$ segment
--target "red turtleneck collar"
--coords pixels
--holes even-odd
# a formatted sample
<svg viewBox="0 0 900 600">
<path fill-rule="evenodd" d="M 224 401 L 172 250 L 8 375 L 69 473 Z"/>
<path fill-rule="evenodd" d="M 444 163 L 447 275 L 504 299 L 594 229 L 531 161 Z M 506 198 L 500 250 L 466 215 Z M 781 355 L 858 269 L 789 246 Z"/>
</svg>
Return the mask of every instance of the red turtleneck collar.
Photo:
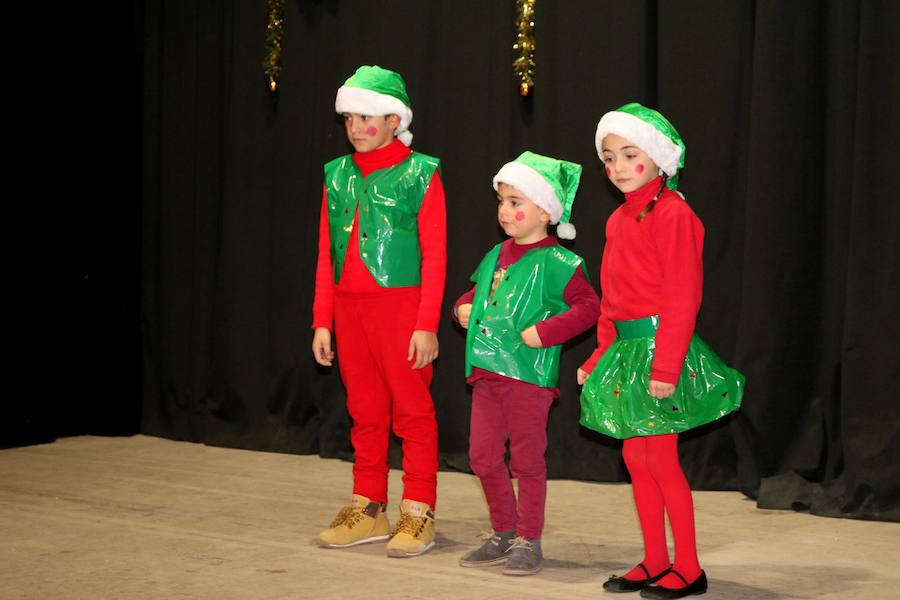
<svg viewBox="0 0 900 600">
<path fill-rule="evenodd" d="M 659 192 L 662 179 L 659 175 L 643 186 L 636 190 L 625 194 L 626 205 L 628 212 L 635 215 L 639 213 L 655 195 Z"/>
<path fill-rule="evenodd" d="M 396 138 L 385 147 L 362 153 L 358 152 L 354 152 L 352 156 L 353 160 L 360 169 L 364 177 L 369 175 L 373 171 L 393 166 L 401 162 L 407 158 L 412 150 Z"/>
</svg>

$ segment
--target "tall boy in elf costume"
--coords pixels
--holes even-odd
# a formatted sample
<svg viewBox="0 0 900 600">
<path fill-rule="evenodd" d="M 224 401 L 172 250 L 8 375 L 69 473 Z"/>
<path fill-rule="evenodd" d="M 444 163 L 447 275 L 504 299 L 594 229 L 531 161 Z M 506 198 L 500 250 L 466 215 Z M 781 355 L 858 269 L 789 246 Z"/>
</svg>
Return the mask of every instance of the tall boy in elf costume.
<svg viewBox="0 0 900 600">
<path fill-rule="evenodd" d="M 437 332 L 446 271 L 446 226 L 444 194 L 436 158 L 411 151 L 412 134 L 408 130 L 413 115 L 403 79 L 399 74 L 376 66 L 362 66 L 337 92 L 335 111 L 343 115 L 346 134 L 355 152 L 327 163 L 321 213 L 319 251 L 315 290 L 313 355 L 320 365 L 331 366 L 334 356 L 331 328 L 334 321 L 340 372 L 347 392 L 347 407 L 353 422 L 350 436 L 355 452 L 353 497 L 317 540 L 322 547 L 339 548 L 388 539 L 387 556 L 406 557 L 419 555 L 434 546 L 434 514 L 438 460 L 437 428 L 430 390 L 433 360 L 438 356 Z M 390 427 L 402 439 L 404 484 L 399 520 L 392 532 L 386 515 L 389 435 Z"/>
<path fill-rule="evenodd" d="M 600 313 L 600 301 L 586 277 L 582 258 L 561 246 L 547 232 L 548 224 L 557 224 L 557 234 L 567 240 L 575 237 L 575 227 L 568 221 L 580 178 L 582 166 L 529 152 L 500 168 L 493 181 L 498 201 L 498 221 L 510 239 L 494 247 L 484 258 L 472 277 L 476 285 L 458 300 L 453 311 L 462 326 L 468 327 L 466 353 L 467 382 L 473 385 L 469 456 L 471 467 L 481 481 L 488 505 L 493 533 L 485 536 L 484 544 L 461 557 L 461 567 L 482 567 L 504 564 L 504 575 L 532 575 L 540 570 L 542 562 L 541 540 L 546 494 L 546 430 L 550 406 L 559 393 L 557 386 L 562 343 L 591 327 Z M 509 471 L 518 479 L 518 499 L 514 494 Z M 507 440 L 510 453 L 509 470 L 505 462 Z"/>
</svg>

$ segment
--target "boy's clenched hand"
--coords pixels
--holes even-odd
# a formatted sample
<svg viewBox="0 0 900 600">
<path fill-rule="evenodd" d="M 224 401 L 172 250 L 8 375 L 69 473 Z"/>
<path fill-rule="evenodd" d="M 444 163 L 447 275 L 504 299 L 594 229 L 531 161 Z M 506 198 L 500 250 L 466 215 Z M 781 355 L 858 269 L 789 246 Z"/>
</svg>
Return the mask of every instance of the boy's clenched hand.
<svg viewBox="0 0 900 600">
<path fill-rule="evenodd" d="M 521 332 L 520 337 L 526 345 L 533 348 L 542 348 L 542 342 L 537 331 L 536 326 L 532 325 Z"/>
<path fill-rule="evenodd" d="M 332 362 L 334 358 L 334 353 L 332 350 L 331 337 L 331 333 L 329 329 L 320 327 L 315 329 L 312 345 L 312 351 L 317 363 L 324 366 L 332 366 Z"/>
<path fill-rule="evenodd" d="M 412 368 L 419 369 L 424 367 L 429 364 L 438 357 L 439 346 L 437 336 L 435 333 L 423 330 L 415 330 L 410 339 L 407 361 L 411 361 L 415 355 L 416 361 Z"/>
<path fill-rule="evenodd" d="M 466 304 L 462 304 L 457 307 L 457 317 L 458 321 L 463 328 L 468 328 L 469 320 L 472 308 L 471 302 Z"/>
</svg>

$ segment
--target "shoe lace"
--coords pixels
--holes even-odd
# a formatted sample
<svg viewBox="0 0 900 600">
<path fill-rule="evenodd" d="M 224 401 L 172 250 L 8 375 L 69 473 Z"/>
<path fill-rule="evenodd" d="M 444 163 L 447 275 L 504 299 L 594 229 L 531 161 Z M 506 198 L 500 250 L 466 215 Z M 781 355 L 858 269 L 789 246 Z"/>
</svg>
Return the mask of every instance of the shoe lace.
<svg viewBox="0 0 900 600">
<path fill-rule="evenodd" d="M 355 510 L 347 519 L 344 524 L 350 529 L 351 529 L 362 521 L 365 514 L 363 510 Z"/>
<path fill-rule="evenodd" d="M 516 548 L 522 548 L 531 551 L 534 549 L 533 543 L 522 536 L 517 536 L 511 541 L 509 546 L 506 551 L 508 552 Z"/>
<path fill-rule="evenodd" d="M 333 528 L 338 526 L 345 522 L 351 515 L 354 511 L 354 506 L 346 506 L 341 508 L 339 512 L 336 516 L 331 523 L 330 527 Z"/>
<path fill-rule="evenodd" d="M 482 531 L 478 536 L 478 537 L 482 542 L 486 542 L 492 539 L 496 536 L 495 532 L 491 531 L 492 532 Z"/>
<path fill-rule="evenodd" d="M 392 536 L 402 532 L 407 533 L 417 538 L 424 528 L 427 521 L 427 517 L 414 517 L 408 514 L 402 514 L 396 524 Z"/>
</svg>

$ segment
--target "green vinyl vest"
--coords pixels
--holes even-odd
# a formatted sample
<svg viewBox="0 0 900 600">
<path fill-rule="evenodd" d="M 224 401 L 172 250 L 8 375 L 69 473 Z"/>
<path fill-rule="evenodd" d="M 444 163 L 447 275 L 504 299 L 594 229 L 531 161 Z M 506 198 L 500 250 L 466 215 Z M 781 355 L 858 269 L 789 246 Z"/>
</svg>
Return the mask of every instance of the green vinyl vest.
<svg viewBox="0 0 900 600">
<path fill-rule="evenodd" d="M 587 278 L 582 257 L 558 245 L 546 246 L 530 250 L 508 267 L 492 298 L 490 292 L 500 250 L 502 244 L 498 244 L 482 261 L 472 277 L 476 287 L 466 340 L 466 376 L 471 375 L 474 366 L 508 377 L 545 387 L 557 387 L 561 345 L 544 348 L 531 348 L 522 341 L 520 332 L 537 323 L 564 312 L 569 308 L 563 297 L 564 291 L 575 270 L 580 267 Z"/>
<path fill-rule="evenodd" d="M 330 235 L 330 251 L 334 284 L 339 283 L 354 219 L 358 209 L 358 237 L 361 259 L 381 287 L 398 287 L 420 285 L 421 252 L 418 237 L 418 214 L 423 198 L 434 172 L 439 167 L 439 159 L 413 151 L 405 160 L 394 166 L 374 171 L 364 178 L 349 154 L 331 161 L 325 165 L 325 181 L 328 203 L 328 216 Z"/>
</svg>

